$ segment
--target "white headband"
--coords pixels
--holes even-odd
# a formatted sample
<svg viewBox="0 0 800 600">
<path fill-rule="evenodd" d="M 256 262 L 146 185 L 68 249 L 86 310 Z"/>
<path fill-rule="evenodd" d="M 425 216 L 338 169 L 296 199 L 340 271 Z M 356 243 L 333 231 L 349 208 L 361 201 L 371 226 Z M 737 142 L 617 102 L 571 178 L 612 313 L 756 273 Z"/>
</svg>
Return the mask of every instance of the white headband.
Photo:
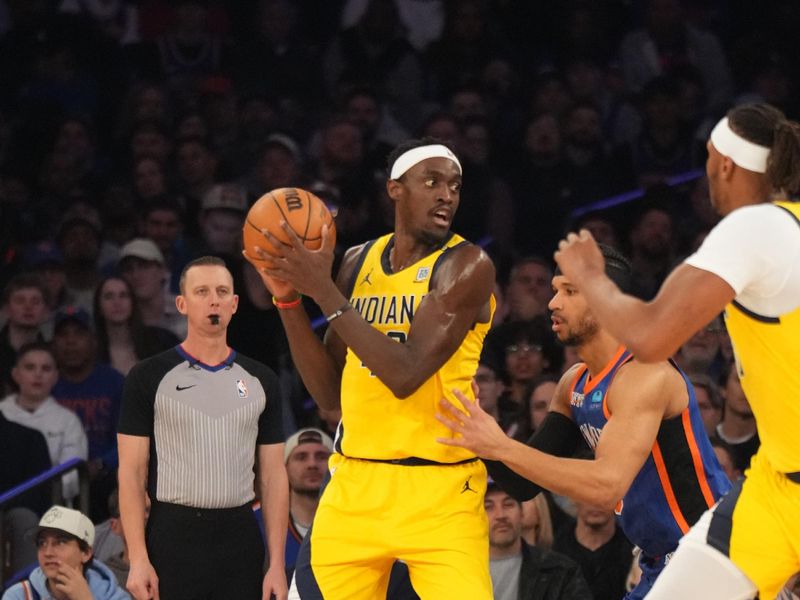
<svg viewBox="0 0 800 600">
<path fill-rule="evenodd" d="M 390 179 L 397 179 L 407 172 L 411 168 L 420 162 L 429 158 L 439 157 L 450 159 L 456 164 L 459 174 L 462 174 L 462 168 L 458 159 L 452 151 L 444 145 L 438 144 L 433 144 L 414 148 L 400 155 L 393 164 L 390 175 Z"/>
<path fill-rule="evenodd" d="M 754 172 L 765 173 L 767 169 L 767 162 L 770 152 L 770 148 L 746 140 L 731 129 L 727 117 L 723 117 L 711 132 L 710 139 L 715 148 L 723 155 L 728 157 L 737 165 L 743 168 Z"/>
</svg>

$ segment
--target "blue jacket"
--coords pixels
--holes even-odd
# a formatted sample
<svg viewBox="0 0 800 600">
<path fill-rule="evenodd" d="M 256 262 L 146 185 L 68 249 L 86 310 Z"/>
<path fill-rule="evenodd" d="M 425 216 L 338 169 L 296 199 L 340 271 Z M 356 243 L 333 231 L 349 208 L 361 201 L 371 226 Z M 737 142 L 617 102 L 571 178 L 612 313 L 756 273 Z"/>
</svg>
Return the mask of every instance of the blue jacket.
<svg viewBox="0 0 800 600">
<path fill-rule="evenodd" d="M 130 600 L 131 596 L 119 586 L 113 573 L 101 561 L 93 560 L 86 572 L 86 577 L 94 600 Z M 32 571 L 28 580 L 14 585 L 3 594 L 2 600 L 48 600 L 52 598 L 46 586 L 46 578 L 41 568 L 38 567 Z M 27 584 L 31 590 L 30 596 L 26 594 L 25 585 Z"/>
</svg>

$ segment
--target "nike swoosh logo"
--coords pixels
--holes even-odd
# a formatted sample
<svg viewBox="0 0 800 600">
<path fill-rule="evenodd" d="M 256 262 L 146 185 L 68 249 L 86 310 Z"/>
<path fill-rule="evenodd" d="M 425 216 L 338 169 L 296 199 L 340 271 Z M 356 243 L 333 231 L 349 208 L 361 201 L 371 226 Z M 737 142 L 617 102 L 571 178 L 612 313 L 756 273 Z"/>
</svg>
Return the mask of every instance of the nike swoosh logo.
<svg viewBox="0 0 800 600">
<path fill-rule="evenodd" d="M 177 391 L 181 391 L 195 387 L 198 384 L 192 384 L 194 385 L 184 386 L 176 385 L 176 388 L 175 388 Z"/>
</svg>

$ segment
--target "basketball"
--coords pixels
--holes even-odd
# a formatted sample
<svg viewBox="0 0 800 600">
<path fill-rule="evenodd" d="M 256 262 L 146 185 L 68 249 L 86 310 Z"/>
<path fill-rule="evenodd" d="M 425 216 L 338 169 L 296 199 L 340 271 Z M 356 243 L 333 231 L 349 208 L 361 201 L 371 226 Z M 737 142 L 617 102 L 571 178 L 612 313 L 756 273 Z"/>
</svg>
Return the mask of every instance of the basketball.
<svg viewBox="0 0 800 600">
<path fill-rule="evenodd" d="M 335 227 L 332 215 L 323 201 L 315 195 L 301 188 L 279 188 L 269 192 L 256 201 L 249 210 L 243 228 L 243 244 L 245 252 L 250 259 L 269 267 L 271 262 L 258 258 L 253 252 L 253 247 L 258 246 L 267 251 L 275 250 L 262 233 L 264 228 L 279 240 L 289 243 L 289 238 L 279 224 L 284 219 L 309 250 L 317 250 L 322 244 L 322 225 L 329 225 L 329 234 L 335 243 Z"/>
</svg>

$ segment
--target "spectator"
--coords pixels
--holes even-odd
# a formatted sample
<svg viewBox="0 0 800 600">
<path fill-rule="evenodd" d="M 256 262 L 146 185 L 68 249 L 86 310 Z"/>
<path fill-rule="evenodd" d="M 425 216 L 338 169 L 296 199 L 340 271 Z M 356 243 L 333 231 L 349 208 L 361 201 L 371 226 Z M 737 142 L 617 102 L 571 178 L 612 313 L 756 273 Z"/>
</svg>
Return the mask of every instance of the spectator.
<svg viewBox="0 0 800 600">
<path fill-rule="evenodd" d="M 711 377 L 717 378 L 723 366 L 723 360 L 721 354 L 721 336 L 726 334 L 721 315 L 717 316 L 706 326 L 693 335 L 688 341 L 681 346 L 675 356 L 676 363 L 687 373 L 692 372 L 707 374 Z"/>
<path fill-rule="evenodd" d="M 516 260 L 511 269 L 508 283 L 505 289 L 505 299 L 508 306 L 508 321 L 526 321 L 538 316 L 547 315 L 548 311 L 547 305 L 552 295 L 550 283 L 553 274 L 551 264 L 538 256 L 530 256 Z"/>
<path fill-rule="evenodd" d="M 494 598 L 498 600 L 591 600 L 592 596 L 578 565 L 562 554 L 530 545 L 521 538 L 522 508 L 520 502 L 510 496 L 495 485 L 489 485 L 484 502 L 489 521 L 489 552 Z"/>
<path fill-rule="evenodd" d="M 190 232 L 194 232 L 197 228 L 198 216 L 204 194 L 209 191 L 217 181 L 217 174 L 219 161 L 214 151 L 208 142 L 201 138 L 186 138 L 178 142 L 175 155 L 179 183 L 178 187 L 185 214 L 185 222 Z"/>
<path fill-rule="evenodd" d="M 705 430 L 711 440 L 717 436 L 717 428 L 721 420 L 722 416 L 723 407 L 719 389 L 714 380 L 705 373 L 688 372 L 688 376 L 695 390 L 696 399 Z"/>
<path fill-rule="evenodd" d="M 335 97 L 349 86 L 355 84 L 368 84 L 381 93 L 394 117 L 405 127 L 411 130 L 416 128 L 423 91 L 423 71 L 419 57 L 408 41 L 394 0 L 370 0 L 360 20 L 354 25 L 338 33 L 325 53 L 323 72 L 330 94 Z"/>
<path fill-rule="evenodd" d="M 103 561 L 113 573 L 120 587 L 125 587 L 130 570 L 130 559 L 119 510 L 119 491 L 115 489 L 111 494 L 108 501 L 109 513 L 109 519 L 104 523 L 108 524 L 108 537 L 103 549 L 107 551 L 107 556 L 101 558 L 98 546 L 98 540 L 102 524 L 96 527 L 96 537 L 94 545 L 94 552 L 97 559 Z M 150 508 L 146 506 L 146 514 Z"/>
<path fill-rule="evenodd" d="M 522 510 L 521 535 L 524 541 L 532 546 L 536 546 L 545 550 L 551 550 L 554 540 L 554 524 L 551 517 L 551 513 L 547 495 L 543 493 L 521 503 Z"/>
<path fill-rule="evenodd" d="M 94 322 L 98 346 L 97 351 L 99 361 L 109 365 L 122 374 L 126 376 L 134 364 L 143 359 L 165 350 L 178 344 L 178 338 L 170 331 L 160 327 L 145 325 L 142 321 L 133 291 L 126 280 L 116 276 L 110 276 L 102 281 L 97 289 L 94 301 Z"/>
<path fill-rule="evenodd" d="M 94 213 L 68 215 L 64 218 L 59 227 L 56 239 L 60 250 L 64 258 L 64 266 L 66 277 L 66 287 L 67 293 L 73 303 L 82 307 L 87 311 L 91 311 L 93 295 L 100 278 L 99 272 L 102 244 L 101 223 L 95 211 Z"/>
<path fill-rule="evenodd" d="M 202 247 L 198 254 L 208 254 L 224 257 L 228 262 L 241 260 L 242 238 L 242 229 L 248 208 L 246 193 L 243 187 L 232 183 L 215 184 L 203 196 L 200 209 L 199 220 Z"/>
<path fill-rule="evenodd" d="M 46 339 L 50 339 L 52 335 L 52 317 L 59 307 L 71 302 L 66 289 L 66 276 L 64 268 L 64 259 L 56 244 L 51 241 L 42 241 L 36 243 L 28 248 L 24 255 L 24 265 L 35 275 L 39 277 L 46 291 L 45 297 L 47 301 L 48 319 L 43 325 Z"/>
<path fill-rule="evenodd" d="M 184 209 L 179 202 L 170 196 L 159 196 L 146 203 L 139 212 L 140 216 L 139 229 L 141 237 L 152 240 L 161 252 L 166 266 L 170 274 L 170 291 L 175 295 L 178 291 L 178 279 L 183 268 L 191 259 L 185 236 L 191 233 L 196 234 L 198 225 L 197 221 L 187 224 Z"/>
<path fill-rule="evenodd" d="M 720 378 L 720 385 L 723 398 L 723 406 L 722 419 L 716 428 L 716 434 L 720 439 L 728 444 L 733 453 L 734 459 L 734 467 L 743 473 L 749 467 L 751 459 L 760 446 L 760 442 L 755 419 L 751 406 L 743 390 L 735 364 L 731 363 Z"/>
<path fill-rule="evenodd" d="M 514 422 L 503 424 L 503 419 L 498 406 L 498 401 L 504 390 L 504 385 L 503 381 L 495 367 L 493 367 L 488 359 L 482 358 L 478 365 L 476 372 L 473 378 L 478 387 L 481 400 L 481 404 L 485 411 L 495 418 L 507 434 L 513 435 L 514 431 L 509 431 L 505 426 L 513 426 Z"/>
<path fill-rule="evenodd" d="M 0 410 L 0 458 L 0 495 L 49 469 L 51 464 L 47 442 L 39 431 L 9 421 Z M 4 513 L 0 525 L 3 529 L 3 537 L 10 543 L 7 547 L 10 552 L 8 563 L 12 572 L 16 572 L 32 563 L 36 557 L 35 548 L 26 535 L 38 520 L 38 514 L 42 514 L 52 500 L 52 496 L 46 487 L 40 487 L 17 497 L 4 506 Z"/>
<path fill-rule="evenodd" d="M 165 172 L 163 163 L 155 158 L 149 156 L 143 155 L 134 160 L 131 172 L 132 185 L 133 191 L 138 199 L 145 202 L 149 202 L 166 194 L 168 190 L 167 176 Z"/>
<path fill-rule="evenodd" d="M 674 263 L 673 232 L 673 220 L 671 215 L 665 208 L 650 206 L 640 211 L 630 231 L 629 240 L 631 249 L 632 285 L 631 293 L 645 300 L 652 299 Z"/>
<path fill-rule="evenodd" d="M 12 376 L 18 388 L 18 392 L 4 398 L 0 403 L 0 411 L 9 420 L 39 431 L 43 434 L 47 442 L 51 463 L 56 466 L 73 458 L 88 459 L 88 444 L 86 434 L 80 420 L 74 412 L 61 406 L 50 394 L 58 379 L 58 370 L 53 352 L 48 345 L 41 342 L 33 342 L 23 346 L 18 353 L 16 365 L 12 371 Z M 62 497 L 70 502 L 79 494 L 78 475 L 76 471 L 63 476 Z"/>
<path fill-rule="evenodd" d="M 706 109 L 712 111 L 722 108 L 730 100 L 732 89 L 731 74 L 725 55 L 716 36 L 709 32 L 698 29 L 688 23 L 680 0 L 648 0 L 645 26 L 629 33 L 623 38 L 619 51 L 626 82 L 630 90 L 637 92 L 655 77 L 669 73 L 674 69 L 690 64 L 698 68 L 704 84 L 704 90 L 708 98 Z"/>
<path fill-rule="evenodd" d="M 567 531 L 563 531 L 555 541 L 553 549 L 571 558 L 578 563 L 595 599 L 616 599 L 625 596 L 625 584 L 630 567 L 633 547 L 616 524 L 616 518 L 613 511 L 577 501 L 576 522 L 574 528 Z"/>
<path fill-rule="evenodd" d="M 711 438 L 711 443 L 718 461 L 728 477 L 730 481 L 735 482 L 742 478 L 743 473 L 735 464 L 736 457 L 734 451 L 731 446 L 717 437 Z"/>
<path fill-rule="evenodd" d="M 290 493 L 289 500 L 289 526 L 286 538 L 285 563 L 288 580 L 292 576 L 300 544 L 309 531 L 319 503 L 320 493 L 327 468 L 328 459 L 333 450 L 333 440 L 320 429 L 306 428 L 299 430 L 287 439 L 284 451 Z"/>
<path fill-rule="evenodd" d="M 95 600 L 129 600 L 130 596 L 118 585 L 113 573 L 106 566 L 92 558 L 92 545 L 95 533 L 94 526 L 88 517 L 78 511 L 56 505 L 50 508 L 41 518 L 35 539 L 39 565 L 26 580 L 16 584 L 3 593 L 3 600 L 27 600 L 31 598 L 59 598 L 67 600 L 81 600 L 91 598 Z"/>
<path fill-rule="evenodd" d="M 293 187 L 305 185 L 307 178 L 303 171 L 303 155 L 296 141 L 287 135 L 275 133 L 268 136 L 260 142 L 260 147 L 248 185 L 250 189 L 250 195 L 257 198 L 274 189 L 286 187 Z"/>
<path fill-rule="evenodd" d="M 41 327 L 48 317 L 47 300 L 47 292 L 41 280 L 37 276 L 21 274 L 11 279 L 6 285 L 3 291 L 2 305 L 7 321 L 0 331 L 0 392 L 4 395 L 12 390 L 11 370 L 16 362 L 17 351 L 25 344 L 36 341 L 43 341 Z"/>
<path fill-rule="evenodd" d="M 120 274 L 128 283 L 133 291 L 144 325 L 162 327 L 180 337 L 185 332 L 186 324 L 175 306 L 175 296 L 170 293 L 167 283 L 169 277 L 163 255 L 154 242 L 144 238 L 137 238 L 127 243 L 120 251 L 118 266 Z"/>
<path fill-rule="evenodd" d="M 547 374 L 534 379 L 531 383 L 526 394 L 526 403 L 528 407 L 531 429 L 532 433 L 536 431 L 544 420 L 549 410 L 551 400 L 555 392 L 558 379 L 555 375 Z M 480 400 L 484 401 L 482 395 Z"/>
<path fill-rule="evenodd" d="M 53 345 L 60 376 L 52 392 L 53 397 L 62 405 L 76 413 L 82 422 L 89 443 L 89 471 L 92 515 L 96 522 L 105 518 L 108 496 L 115 485 L 117 458 L 115 435 L 124 377 L 111 367 L 99 363 L 96 356 L 97 342 L 89 313 L 80 307 L 68 306 L 56 314 Z"/>
</svg>

